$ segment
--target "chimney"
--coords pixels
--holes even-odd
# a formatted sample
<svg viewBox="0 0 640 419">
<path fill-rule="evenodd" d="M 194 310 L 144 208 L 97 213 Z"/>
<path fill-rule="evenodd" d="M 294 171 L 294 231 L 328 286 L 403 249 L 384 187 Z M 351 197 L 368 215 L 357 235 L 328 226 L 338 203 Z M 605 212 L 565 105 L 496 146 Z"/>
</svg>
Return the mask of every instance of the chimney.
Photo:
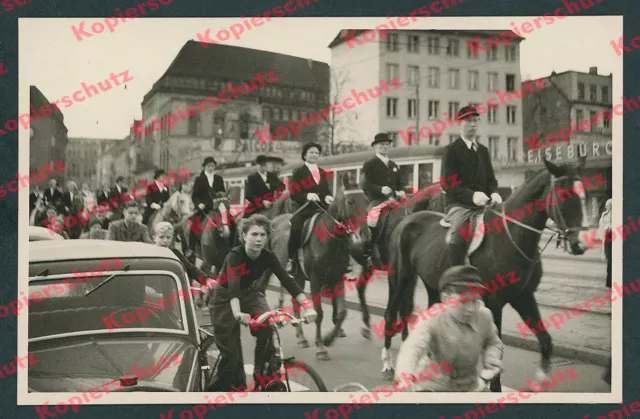
<svg viewBox="0 0 640 419">
<path fill-rule="evenodd" d="M 308 58 L 307 61 L 308 67 L 312 69 L 313 67 L 313 60 Z"/>
<path fill-rule="evenodd" d="M 599 74 L 597 72 L 597 67 L 590 67 L 589 70 L 589 74 L 591 75 L 595 75 Z"/>
</svg>

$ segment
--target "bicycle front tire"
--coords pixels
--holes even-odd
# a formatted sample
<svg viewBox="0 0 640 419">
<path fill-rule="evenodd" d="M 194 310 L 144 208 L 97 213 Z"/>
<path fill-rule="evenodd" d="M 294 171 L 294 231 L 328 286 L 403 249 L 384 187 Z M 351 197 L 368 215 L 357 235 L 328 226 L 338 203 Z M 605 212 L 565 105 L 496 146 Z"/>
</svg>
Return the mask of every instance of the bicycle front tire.
<svg viewBox="0 0 640 419">
<path fill-rule="evenodd" d="M 302 391 L 321 392 L 329 392 L 321 376 L 310 366 L 303 361 L 293 360 L 287 360 L 284 365 L 287 371 L 287 376 L 289 381 L 288 386 L 290 392 Z M 292 386 L 290 382 L 304 382 L 309 380 L 315 385 L 315 389 L 307 387 L 307 390 L 295 390 L 297 386 Z"/>
</svg>

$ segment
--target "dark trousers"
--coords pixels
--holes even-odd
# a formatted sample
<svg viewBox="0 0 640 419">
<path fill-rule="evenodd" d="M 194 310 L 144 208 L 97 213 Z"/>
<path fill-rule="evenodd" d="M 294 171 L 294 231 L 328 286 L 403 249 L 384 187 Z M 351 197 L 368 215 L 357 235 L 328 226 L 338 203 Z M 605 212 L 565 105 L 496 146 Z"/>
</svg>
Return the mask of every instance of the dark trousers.
<svg viewBox="0 0 640 419">
<path fill-rule="evenodd" d="M 290 259 L 294 259 L 297 250 L 300 248 L 302 239 L 302 232 L 305 221 L 315 214 L 316 212 L 320 211 L 316 205 L 310 202 L 303 210 L 293 216 L 290 221 L 291 227 L 288 245 L 288 255 Z"/>
<path fill-rule="evenodd" d="M 612 286 L 612 245 L 611 241 L 605 241 L 604 246 L 605 254 L 607 261 L 607 271 L 606 286 L 609 288 L 613 287 Z M 607 233 L 605 233 L 605 238 L 607 235 Z"/>
<path fill-rule="evenodd" d="M 221 392 L 232 391 L 239 388 L 247 388 L 241 338 L 241 325 L 234 319 L 229 302 L 229 294 L 226 288 L 219 286 L 215 288 L 213 299 L 210 304 L 210 313 L 216 341 L 221 357 L 216 374 L 216 378 L 206 391 L 213 392 Z M 272 331 L 271 327 L 257 328 L 248 327 L 252 335 L 257 338 L 254 356 L 254 378 L 258 384 L 266 385 L 265 377 L 260 374 L 266 361 L 273 357 L 275 350 L 271 341 Z M 240 300 L 241 311 L 248 314 L 255 318 L 271 309 L 268 304 L 264 294 L 254 290 L 243 290 Z"/>
</svg>

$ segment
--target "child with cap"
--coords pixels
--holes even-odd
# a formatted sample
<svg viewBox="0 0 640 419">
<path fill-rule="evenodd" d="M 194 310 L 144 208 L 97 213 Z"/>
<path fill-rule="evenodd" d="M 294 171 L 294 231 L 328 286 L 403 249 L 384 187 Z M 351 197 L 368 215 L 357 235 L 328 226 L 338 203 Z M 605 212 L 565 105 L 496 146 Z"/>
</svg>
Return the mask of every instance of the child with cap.
<svg viewBox="0 0 640 419">
<path fill-rule="evenodd" d="M 445 271 L 439 281 L 440 299 L 446 304 L 442 313 L 434 317 L 427 317 L 423 315 L 416 325 L 415 331 L 411 332 L 400 348 L 396 368 L 396 379 L 410 379 L 415 385 L 408 387 L 409 391 L 455 392 L 488 391 L 487 384 L 502 371 L 503 344 L 499 336 L 491 312 L 471 289 L 485 289 L 479 272 L 474 266 L 462 265 L 452 267 Z M 450 366 L 449 371 L 445 369 L 443 374 L 424 376 L 430 365 L 446 363 Z"/>
</svg>

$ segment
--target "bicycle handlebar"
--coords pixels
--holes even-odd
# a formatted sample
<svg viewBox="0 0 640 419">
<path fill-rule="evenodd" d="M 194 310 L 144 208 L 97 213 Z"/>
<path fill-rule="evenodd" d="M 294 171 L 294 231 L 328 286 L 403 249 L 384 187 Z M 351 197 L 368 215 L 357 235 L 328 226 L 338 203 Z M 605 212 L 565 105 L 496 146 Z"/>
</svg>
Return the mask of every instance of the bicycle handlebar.
<svg viewBox="0 0 640 419">
<path fill-rule="evenodd" d="M 257 325 L 266 324 L 270 319 L 274 318 L 278 318 L 277 322 L 271 324 L 278 328 L 285 327 L 280 316 L 286 317 L 291 321 L 291 325 L 296 326 L 302 323 L 309 324 L 305 319 L 298 319 L 294 316 L 280 309 L 266 312 L 261 315 L 256 319 L 252 319 L 249 321 L 249 325 Z"/>
</svg>

